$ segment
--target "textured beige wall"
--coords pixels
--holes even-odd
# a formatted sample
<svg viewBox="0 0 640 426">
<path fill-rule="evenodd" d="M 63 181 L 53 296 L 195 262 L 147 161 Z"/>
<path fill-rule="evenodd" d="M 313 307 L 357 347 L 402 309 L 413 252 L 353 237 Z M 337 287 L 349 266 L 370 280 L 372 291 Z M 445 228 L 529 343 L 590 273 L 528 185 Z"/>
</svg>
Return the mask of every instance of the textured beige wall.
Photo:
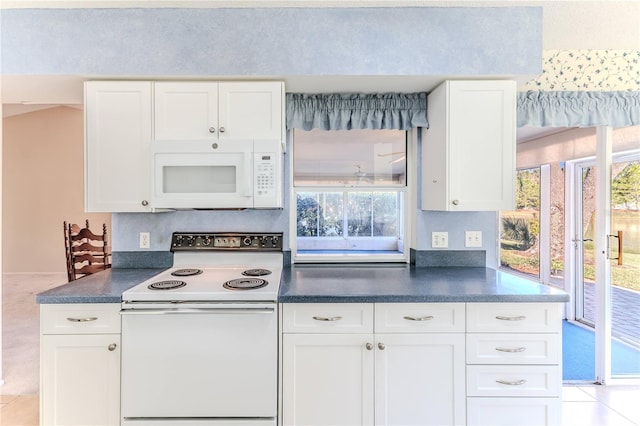
<svg viewBox="0 0 640 426">
<path fill-rule="evenodd" d="M 84 224 L 84 219 L 89 219 L 92 230 L 100 230 L 103 223 L 111 230 L 111 214 L 84 213 L 83 142 L 83 110 L 65 107 L 57 107 L 10 117 L 3 119 L 3 163 L 2 260 L 3 272 L 65 272 L 65 265 L 63 231 L 63 220 Z"/>
</svg>

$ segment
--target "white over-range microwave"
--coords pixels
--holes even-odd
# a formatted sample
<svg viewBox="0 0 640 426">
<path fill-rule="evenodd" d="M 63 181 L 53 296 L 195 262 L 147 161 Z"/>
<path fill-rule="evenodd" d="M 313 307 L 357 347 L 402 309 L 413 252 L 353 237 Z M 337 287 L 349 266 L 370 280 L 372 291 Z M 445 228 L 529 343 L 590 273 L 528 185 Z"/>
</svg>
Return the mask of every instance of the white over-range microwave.
<svg viewBox="0 0 640 426">
<path fill-rule="evenodd" d="M 282 208 L 282 161 L 283 154 L 281 140 L 219 140 L 212 142 L 190 141 L 156 141 L 152 142 L 153 181 L 152 204 L 155 208 L 188 209 Z"/>
</svg>

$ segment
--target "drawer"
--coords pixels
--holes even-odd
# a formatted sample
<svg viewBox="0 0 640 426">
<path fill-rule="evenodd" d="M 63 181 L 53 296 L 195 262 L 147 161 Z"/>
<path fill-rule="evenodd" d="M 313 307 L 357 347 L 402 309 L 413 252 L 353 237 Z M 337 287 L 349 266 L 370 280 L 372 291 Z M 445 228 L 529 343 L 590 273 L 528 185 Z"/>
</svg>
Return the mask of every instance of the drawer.
<svg viewBox="0 0 640 426">
<path fill-rule="evenodd" d="M 560 398 L 467 398 L 467 425 L 472 426 L 509 426 L 524 425 L 549 426 L 553 425 L 558 426 L 562 425 L 562 402 Z"/>
<path fill-rule="evenodd" d="M 478 333 L 466 335 L 466 359 L 468 364 L 548 364 L 555 365 L 559 364 L 561 349 L 561 334 L 534 334 L 500 333 L 488 334 Z"/>
<path fill-rule="evenodd" d="M 42 334 L 89 334 L 112 333 L 120 333 L 121 328 L 120 309 L 120 304 L 97 304 L 44 304 L 40 305 L 40 329 Z"/>
<path fill-rule="evenodd" d="M 557 303 L 469 303 L 466 310 L 467 332 L 508 332 L 521 332 L 560 333 L 562 324 L 562 316 L 561 312 L 562 304 Z"/>
<path fill-rule="evenodd" d="M 533 366 L 499 365 L 467 365 L 467 396 L 494 396 L 517 397 L 559 397 L 561 393 L 561 372 L 559 366 Z"/>
<path fill-rule="evenodd" d="M 373 333 L 373 304 L 340 304 L 310 303 L 308 304 L 282 304 L 281 309 L 283 317 L 282 328 L 284 333 Z"/>
<path fill-rule="evenodd" d="M 375 305 L 375 332 L 413 333 L 428 332 L 465 332 L 465 303 L 421 303 L 417 304 L 405 303 L 384 303 Z"/>
</svg>

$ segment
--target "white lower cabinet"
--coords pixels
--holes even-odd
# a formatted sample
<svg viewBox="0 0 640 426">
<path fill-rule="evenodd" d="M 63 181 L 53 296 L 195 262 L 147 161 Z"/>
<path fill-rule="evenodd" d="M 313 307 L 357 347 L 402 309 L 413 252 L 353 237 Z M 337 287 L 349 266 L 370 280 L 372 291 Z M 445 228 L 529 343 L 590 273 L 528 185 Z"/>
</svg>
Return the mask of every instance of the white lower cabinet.
<svg viewBox="0 0 640 426">
<path fill-rule="evenodd" d="M 467 368 L 466 374 L 467 392 L 467 425 L 558 425 L 562 424 L 561 405 L 562 379 L 561 356 L 561 304 L 529 303 L 476 303 L 469 303 L 467 307 L 467 325 L 466 346 Z"/>
<path fill-rule="evenodd" d="M 428 334 L 375 334 L 375 425 L 465 425 L 464 334 Z"/>
<path fill-rule="evenodd" d="M 41 305 L 41 358 L 40 425 L 120 425 L 120 333 L 119 304 L 61 304 L 59 305 Z"/>
<path fill-rule="evenodd" d="M 561 425 L 561 407 L 557 398 L 469 398 L 467 406 L 467 423 L 471 425 L 494 426 L 512 426 L 516 425 L 525 426 L 556 425 Z"/>
<path fill-rule="evenodd" d="M 374 379 L 374 358 L 372 353 L 366 349 L 367 343 L 372 344 L 372 334 L 284 334 L 283 339 L 283 347 L 282 362 L 285 367 L 283 371 L 283 425 L 373 425 Z"/>
<path fill-rule="evenodd" d="M 443 311 L 434 308 L 443 308 L 438 304 L 283 304 L 282 369 L 282 425 L 452 425 L 465 423 L 464 304 L 443 304 L 448 307 Z M 460 332 L 442 332 L 451 329 L 452 314 L 450 308 L 457 308 L 455 316 L 462 327 Z M 398 316 L 404 320 L 404 325 L 396 321 Z M 392 321 L 388 324 L 382 318 L 388 318 Z M 384 332 L 378 333 L 378 323 Z"/>
</svg>

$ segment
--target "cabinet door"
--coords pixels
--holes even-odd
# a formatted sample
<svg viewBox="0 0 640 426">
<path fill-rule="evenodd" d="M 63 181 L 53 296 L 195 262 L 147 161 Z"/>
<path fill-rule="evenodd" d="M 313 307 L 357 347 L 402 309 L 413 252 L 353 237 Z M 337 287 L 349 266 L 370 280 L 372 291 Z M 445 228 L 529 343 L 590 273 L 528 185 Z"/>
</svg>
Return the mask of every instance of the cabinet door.
<svg viewBox="0 0 640 426">
<path fill-rule="evenodd" d="M 41 424 L 52 425 L 118 425 L 120 421 L 120 334 L 100 334 L 98 335 L 43 335 L 41 343 L 41 397 L 42 417 Z"/>
<path fill-rule="evenodd" d="M 218 84 L 209 82 L 157 82 L 154 86 L 154 140 L 170 140 L 180 142 L 211 140 L 218 139 Z"/>
<path fill-rule="evenodd" d="M 512 81 L 447 81 L 432 91 L 428 99 L 429 108 L 428 112 L 429 128 L 425 133 L 422 150 L 422 210 L 463 211 L 487 211 L 514 209 L 516 84 Z"/>
<path fill-rule="evenodd" d="M 376 334 L 375 359 L 375 376 L 376 380 L 375 415 L 377 425 L 456 425 L 465 423 L 465 380 L 464 333 L 454 334 Z"/>
<path fill-rule="evenodd" d="M 367 343 L 373 343 L 373 336 L 369 334 L 284 334 L 282 361 L 284 367 L 282 389 L 283 425 L 373 425 L 374 371 L 374 352 L 367 348 Z"/>
<path fill-rule="evenodd" d="M 87 212 L 147 212 L 151 210 L 149 203 L 151 190 L 150 179 L 151 103 L 151 82 L 87 82 L 85 88 L 85 208 Z"/>
<path fill-rule="evenodd" d="M 220 139 L 272 139 L 283 140 L 282 130 L 283 126 L 282 120 L 283 116 L 282 110 L 283 106 L 283 83 L 279 82 L 227 82 L 219 84 L 219 113 Z"/>
<path fill-rule="evenodd" d="M 477 211 L 486 210 L 513 210 L 514 202 L 515 156 L 515 143 L 516 86 L 514 81 L 450 81 L 449 106 L 450 204 L 453 210 Z"/>
</svg>

